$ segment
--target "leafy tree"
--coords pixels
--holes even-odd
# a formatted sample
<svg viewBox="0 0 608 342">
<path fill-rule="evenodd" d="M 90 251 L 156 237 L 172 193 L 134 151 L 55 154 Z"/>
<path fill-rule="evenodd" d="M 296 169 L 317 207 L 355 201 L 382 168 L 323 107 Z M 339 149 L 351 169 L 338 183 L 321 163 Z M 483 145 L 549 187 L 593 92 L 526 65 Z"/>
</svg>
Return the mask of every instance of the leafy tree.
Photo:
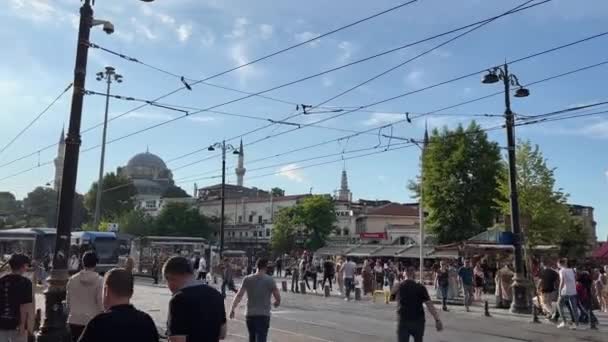
<svg viewBox="0 0 608 342">
<path fill-rule="evenodd" d="M 285 196 L 285 190 L 282 189 L 277 187 L 273 187 L 271 190 L 271 193 L 273 197 L 281 197 Z"/>
<path fill-rule="evenodd" d="M 465 129 L 460 125 L 453 131 L 445 127 L 440 131 L 435 129 L 425 150 L 423 159 L 424 187 L 423 205 L 428 212 L 427 225 L 430 231 L 436 234 L 439 243 L 447 243 L 459 241 L 469 238 L 491 226 L 499 208 L 495 200 L 499 196 L 498 183 L 502 166 L 499 146 L 490 140 L 477 123 L 473 122 Z M 419 192 L 419 183 L 410 182 L 409 189 L 415 193 Z"/>
<path fill-rule="evenodd" d="M 522 225 L 528 245 L 555 244 L 562 246 L 565 254 L 586 247 L 586 235 L 581 232 L 580 236 L 575 233 L 583 228 L 580 223 L 573 220 L 567 205 L 567 195 L 560 190 L 555 190 L 555 183 L 554 168 L 550 168 L 538 146 L 533 146 L 530 141 L 520 141 L 517 146 L 516 155 L 517 183 L 520 214 Z M 504 170 L 500 183 L 500 190 L 502 194 L 498 201 L 504 214 L 509 215 L 510 211 L 509 193 L 510 193 L 508 176 Z M 582 240 L 577 238 L 582 236 Z"/>
<path fill-rule="evenodd" d="M 118 218 L 121 215 L 132 210 L 134 206 L 133 198 L 136 194 L 136 190 L 131 181 L 126 178 L 111 172 L 106 174 L 103 179 L 103 188 L 101 208 L 101 217 L 110 220 Z M 94 213 L 96 203 L 97 187 L 97 182 L 94 182 L 85 196 L 84 205 L 89 212 Z"/>
<path fill-rule="evenodd" d="M 314 250 L 323 247 L 327 238 L 334 229 L 334 225 L 336 218 L 334 204 L 331 198 L 326 196 L 317 195 L 306 197 L 301 203 L 294 207 L 294 223 L 304 228 L 305 247 Z"/>
<path fill-rule="evenodd" d="M 294 218 L 296 211 L 292 206 L 291 208 L 283 208 L 277 212 L 274 218 L 273 232 L 271 240 L 271 246 L 273 251 L 277 254 L 281 254 L 290 252 L 296 247 L 297 241 L 297 234 L 298 232 L 297 225 Z"/>
<path fill-rule="evenodd" d="M 191 197 L 187 192 L 180 187 L 178 186 L 170 186 L 162 195 L 162 197 L 167 198 L 184 198 Z"/>
<path fill-rule="evenodd" d="M 46 187 L 38 187 L 27 195 L 23 202 L 24 209 L 26 214 L 26 226 L 34 227 L 38 226 L 55 227 L 57 222 L 58 204 L 59 197 L 57 192 L 53 189 Z M 87 217 L 87 213 L 83 203 L 84 198 L 83 195 L 76 193 L 74 199 L 74 206 L 72 212 L 72 227 L 80 227 Z"/>
<path fill-rule="evenodd" d="M 156 235 L 167 236 L 180 236 L 203 237 L 208 238 L 212 231 L 211 227 L 206 218 L 200 214 L 198 210 L 185 203 L 168 203 L 163 209 L 156 220 L 154 230 Z"/>
<path fill-rule="evenodd" d="M 137 236 L 143 236 L 150 235 L 154 232 L 155 228 L 155 223 L 153 218 L 141 210 L 134 210 L 123 214 L 118 218 L 117 223 L 119 224 L 119 228 L 120 232 L 130 234 Z"/>
<path fill-rule="evenodd" d="M 18 202 L 13 194 L 9 192 L 0 192 L 0 213 L 3 214 L 14 214 L 18 209 Z"/>
</svg>

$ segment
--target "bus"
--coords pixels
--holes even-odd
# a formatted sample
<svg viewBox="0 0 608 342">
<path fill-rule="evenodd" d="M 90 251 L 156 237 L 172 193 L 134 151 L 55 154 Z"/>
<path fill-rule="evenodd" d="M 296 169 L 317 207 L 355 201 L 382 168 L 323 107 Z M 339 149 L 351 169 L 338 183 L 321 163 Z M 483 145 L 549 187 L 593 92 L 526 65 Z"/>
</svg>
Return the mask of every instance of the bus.
<svg viewBox="0 0 608 342">
<path fill-rule="evenodd" d="M 152 276 L 152 267 L 154 256 L 158 256 L 158 263 L 160 268 L 167 259 L 173 256 L 179 255 L 190 258 L 197 254 L 201 256 L 205 256 L 206 260 L 210 259 L 209 252 L 210 254 L 209 242 L 206 238 L 190 237 L 158 236 L 147 236 L 133 239 L 130 251 L 130 254 L 134 262 L 136 272 L 140 275 L 145 275 Z"/>
<path fill-rule="evenodd" d="M 53 253 L 54 249 L 56 232 L 54 228 L 18 228 L 16 229 L 12 229 L 0 230 L 0 254 L 5 260 L 10 255 L 14 253 L 20 253 L 28 255 L 37 260 L 42 260 Z"/>
<path fill-rule="evenodd" d="M 85 251 L 92 250 L 95 252 L 98 258 L 98 264 L 96 268 L 99 273 L 104 273 L 118 266 L 119 260 L 119 242 L 114 232 L 85 231 L 71 232 L 71 248 L 79 254 L 77 255 L 82 255 Z"/>
</svg>

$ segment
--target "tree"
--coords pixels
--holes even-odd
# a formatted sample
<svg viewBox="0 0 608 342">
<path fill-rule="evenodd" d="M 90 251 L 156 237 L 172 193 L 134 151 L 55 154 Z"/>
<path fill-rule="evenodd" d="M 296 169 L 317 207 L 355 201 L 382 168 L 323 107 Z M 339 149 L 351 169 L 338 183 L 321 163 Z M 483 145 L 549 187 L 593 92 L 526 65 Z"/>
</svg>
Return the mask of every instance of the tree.
<svg viewBox="0 0 608 342">
<path fill-rule="evenodd" d="M 271 246 L 273 251 L 278 254 L 288 253 L 296 247 L 297 243 L 297 234 L 298 232 L 297 225 L 294 218 L 296 211 L 293 207 L 291 208 L 281 208 L 276 214 L 274 218 L 273 232 L 271 240 Z"/>
<path fill-rule="evenodd" d="M 465 129 L 460 125 L 454 131 L 445 127 L 440 131 L 435 129 L 425 150 L 423 160 L 424 190 L 423 203 L 428 213 L 427 226 L 430 231 L 436 234 L 439 243 L 457 242 L 469 238 L 491 226 L 499 209 L 495 199 L 499 197 L 498 184 L 502 167 L 499 144 L 489 141 L 487 135 L 474 121 Z M 409 187 L 414 193 L 418 193 L 419 184 L 411 181 Z"/>
<path fill-rule="evenodd" d="M 18 209 L 18 202 L 13 194 L 9 192 L 0 192 L 0 214 L 14 214 Z"/>
<path fill-rule="evenodd" d="M 38 226 L 55 227 L 57 218 L 57 208 L 58 196 L 57 192 L 50 188 L 44 187 L 38 187 L 31 191 L 24 200 L 24 207 L 26 214 L 27 226 Z"/>
<path fill-rule="evenodd" d="M 155 223 L 153 218 L 141 210 L 133 210 L 123 214 L 118 218 L 117 223 L 119 224 L 119 228 L 120 232 L 130 234 L 137 236 L 143 236 L 150 235 L 154 232 L 156 223 Z"/>
<path fill-rule="evenodd" d="M 572 219 L 567 203 L 567 195 L 559 190 L 555 190 L 555 183 L 554 168 L 550 168 L 538 146 L 533 146 L 530 141 L 520 141 L 517 146 L 516 155 L 516 165 L 520 215 L 524 231 L 528 245 L 533 246 L 543 244 L 556 244 L 562 246 L 565 254 L 575 251 L 581 247 L 580 243 L 586 244 L 586 235 L 581 232 L 582 240 L 578 240 L 577 231 L 582 230 L 581 224 Z M 502 195 L 498 199 L 503 213 L 509 216 L 510 212 L 509 192 L 510 193 L 508 176 L 505 171 L 501 177 L 500 188 Z"/>
<path fill-rule="evenodd" d="M 170 186 L 162 195 L 162 197 L 167 198 L 184 198 L 191 197 L 187 192 L 180 187 L 176 186 Z"/>
<path fill-rule="evenodd" d="M 38 227 L 42 226 L 49 227 L 56 227 L 57 219 L 58 202 L 59 198 L 58 193 L 53 189 L 46 187 L 38 187 L 30 192 L 24 200 L 23 204 L 26 216 L 26 220 L 25 225 L 32 227 Z M 75 192 L 74 205 L 72 212 L 72 227 L 80 227 L 86 219 L 88 214 L 83 204 L 84 196 Z"/>
<path fill-rule="evenodd" d="M 113 220 L 130 211 L 134 208 L 133 198 L 136 194 L 136 190 L 130 180 L 114 173 L 107 173 L 103 179 L 103 188 L 101 208 L 101 217 L 105 219 Z M 84 205 L 93 214 L 95 210 L 98 182 L 94 182 L 85 196 Z"/>
<path fill-rule="evenodd" d="M 284 197 L 285 195 L 285 190 L 282 189 L 277 187 L 273 187 L 271 190 L 271 195 L 274 197 Z"/>
<path fill-rule="evenodd" d="M 167 236 L 179 236 L 202 237 L 206 238 L 210 236 L 212 230 L 210 225 L 206 218 L 200 214 L 198 210 L 185 203 L 168 203 L 163 209 L 156 220 L 154 230 L 156 235 Z"/>
<path fill-rule="evenodd" d="M 334 229 L 334 223 L 337 221 L 334 204 L 331 197 L 319 195 L 307 197 L 301 203 L 294 207 L 294 223 L 304 228 L 305 247 L 314 250 L 323 247 L 327 238 Z"/>
</svg>

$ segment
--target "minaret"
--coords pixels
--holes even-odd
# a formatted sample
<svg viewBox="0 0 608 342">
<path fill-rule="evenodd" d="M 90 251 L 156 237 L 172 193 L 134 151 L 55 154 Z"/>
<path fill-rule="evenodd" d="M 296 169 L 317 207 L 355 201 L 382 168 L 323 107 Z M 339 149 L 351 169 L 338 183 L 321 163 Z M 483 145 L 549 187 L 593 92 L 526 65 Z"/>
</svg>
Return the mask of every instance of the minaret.
<svg viewBox="0 0 608 342">
<path fill-rule="evenodd" d="M 339 191 L 338 192 L 338 200 L 341 201 L 346 201 L 350 202 L 352 199 L 352 194 L 349 189 L 348 187 L 348 183 L 347 172 L 344 166 L 341 177 L 341 186 Z"/>
<path fill-rule="evenodd" d="M 59 141 L 58 146 L 57 156 L 54 161 L 55 169 L 55 173 L 53 186 L 55 191 L 59 192 L 61 187 L 63 172 L 64 163 L 65 155 L 65 133 L 63 128 L 61 134 Z"/>
<path fill-rule="evenodd" d="M 246 170 L 244 167 L 244 152 L 242 139 L 241 138 L 238 156 L 238 163 L 237 167 L 235 171 L 237 178 L 237 185 L 239 186 L 243 186 L 244 182 L 244 177 Z"/>
<path fill-rule="evenodd" d="M 425 121 L 425 130 L 423 144 L 423 152 L 426 152 L 426 150 L 428 146 L 429 142 L 428 125 L 428 121 Z"/>
</svg>

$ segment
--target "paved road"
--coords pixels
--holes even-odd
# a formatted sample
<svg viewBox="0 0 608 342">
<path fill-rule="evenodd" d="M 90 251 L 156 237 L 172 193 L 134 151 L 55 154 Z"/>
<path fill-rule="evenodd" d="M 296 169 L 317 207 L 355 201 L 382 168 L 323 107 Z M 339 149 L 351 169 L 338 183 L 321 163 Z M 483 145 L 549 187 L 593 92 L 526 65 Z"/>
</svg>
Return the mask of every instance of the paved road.
<svg viewBox="0 0 608 342">
<path fill-rule="evenodd" d="M 359 302 L 346 302 L 339 297 L 326 298 L 316 295 L 304 295 L 283 293 L 283 303 L 281 307 L 273 311 L 270 335 L 270 341 L 309 342 L 347 342 L 396 341 L 395 304 L 372 303 L 369 299 Z M 531 324 L 529 316 L 515 316 L 495 311 L 492 318 L 483 317 L 482 308 L 474 308 L 473 312 L 467 313 L 460 307 L 452 307 L 450 312 L 441 314 L 446 329 L 438 334 L 429 323 L 425 341 L 436 342 L 482 341 L 493 342 L 546 341 L 556 342 L 561 341 L 608 341 L 608 331 L 604 324 L 601 332 L 559 330 L 552 324 Z M 136 306 L 152 315 L 159 327 L 165 326 L 167 306 L 170 295 L 166 287 L 152 285 L 144 281 L 138 281 L 133 301 Z M 247 341 L 247 334 L 243 315 L 244 302 L 237 313 L 237 319 L 229 322 L 229 337 L 227 341 Z M 608 317 L 603 314 L 601 322 L 608 325 Z M 230 295 L 226 302 L 227 308 L 231 301 Z"/>
</svg>

